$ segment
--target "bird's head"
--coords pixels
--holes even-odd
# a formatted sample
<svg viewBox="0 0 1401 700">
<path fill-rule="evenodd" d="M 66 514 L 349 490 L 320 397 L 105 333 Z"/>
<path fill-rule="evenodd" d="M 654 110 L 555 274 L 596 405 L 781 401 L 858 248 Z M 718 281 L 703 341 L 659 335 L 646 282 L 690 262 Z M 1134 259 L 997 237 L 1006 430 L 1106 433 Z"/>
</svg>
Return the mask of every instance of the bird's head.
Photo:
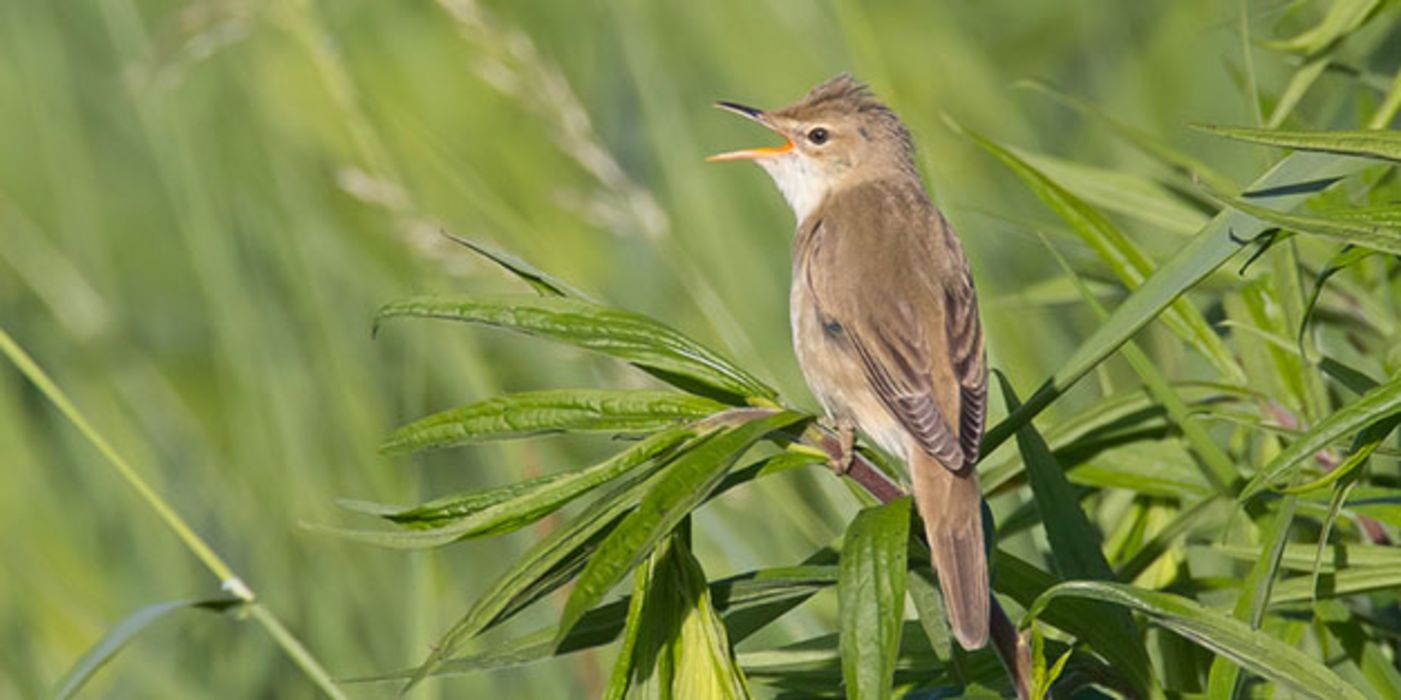
<svg viewBox="0 0 1401 700">
<path fill-rule="evenodd" d="M 752 160 L 765 169 L 780 189 L 801 222 L 830 192 L 863 180 L 895 174 L 916 176 L 909 133 L 892 110 L 877 100 L 866 86 L 844 73 L 817 86 L 795 104 L 781 109 L 768 111 L 731 102 L 717 102 L 717 106 L 755 121 L 774 131 L 786 140 L 782 145 L 739 150 L 712 156 L 711 161 Z"/>
</svg>

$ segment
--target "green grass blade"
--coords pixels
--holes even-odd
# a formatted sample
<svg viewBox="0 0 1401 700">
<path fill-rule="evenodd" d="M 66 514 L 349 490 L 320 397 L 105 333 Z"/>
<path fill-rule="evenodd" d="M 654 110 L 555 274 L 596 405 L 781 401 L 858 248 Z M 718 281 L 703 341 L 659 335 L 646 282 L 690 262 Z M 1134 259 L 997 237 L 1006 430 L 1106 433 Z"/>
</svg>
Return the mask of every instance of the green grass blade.
<svg viewBox="0 0 1401 700">
<path fill-rule="evenodd" d="M 1318 24 L 1289 38 L 1262 42 L 1265 46 L 1277 50 L 1294 52 L 1310 55 L 1326 49 L 1362 26 L 1382 4 L 1381 0 L 1332 0 L 1327 12 Z"/>
<path fill-rule="evenodd" d="M 1010 151 L 980 134 L 952 124 L 953 128 L 966 136 L 1007 166 L 1088 245 L 1128 288 L 1135 289 L 1153 274 L 1155 263 L 1101 213 L 1078 198 Z M 1225 378 L 1227 382 L 1238 383 L 1244 380 L 1244 373 L 1223 342 L 1190 300 L 1179 298 L 1173 300 L 1163 314 L 1164 322 L 1180 337 L 1208 359 Z"/>
<path fill-rule="evenodd" d="M 1394 131 L 1380 130 L 1336 131 L 1294 131 L 1213 125 L 1196 125 L 1198 129 L 1236 140 L 1263 145 L 1300 150 L 1401 162 L 1401 135 Z"/>
<path fill-rule="evenodd" d="M 1251 568 L 1241 588 L 1241 593 L 1233 608 L 1233 616 L 1255 630 L 1259 630 L 1272 596 L 1282 557 L 1296 509 L 1296 498 L 1291 496 L 1285 498 L 1271 520 L 1261 528 L 1261 539 L 1266 544 L 1253 560 Z M 1218 656 L 1211 665 L 1208 676 L 1208 697 L 1214 700 L 1231 700 L 1239 689 L 1241 665 L 1230 663 L 1224 656 Z"/>
<path fill-rule="evenodd" d="M 1231 459 L 1212 439 L 1196 416 L 1191 415 L 1185 402 L 1173 389 L 1170 383 L 1145 352 L 1133 341 L 1127 341 L 1123 348 L 1124 357 L 1143 382 L 1148 391 L 1163 407 L 1169 418 L 1181 431 L 1189 447 L 1197 458 L 1196 462 L 1204 479 L 1219 492 L 1227 493 L 1239 479 L 1237 470 Z M 1042 236 L 1042 241 L 1080 291 L 1084 300 L 1101 322 L 1108 317 L 1108 313 L 1096 298 L 1090 294 L 1068 262 Z"/>
<path fill-rule="evenodd" d="M 1115 574 L 1102 553 L 1100 532 L 1090 523 L 1080 505 L 1078 495 L 1068 481 L 1048 446 L 1032 424 L 1028 423 L 1017 432 L 1017 443 L 1026 465 L 1033 496 L 1041 517 L 1056 568 L 1064 580 L 1082 579 L 1113 580 Z M 1132 662 L 1116 666 L 1143 695 L 1149 694 L 1154 682 L 1146 650 L 1142 645 L 1141 636 L 1131 617 L 1124 610 L 1098 605 L 1094 614 L 1106 618 L 1105 636 L 1084 640 L 1102 654 L 1109 649 Z M 1009 412 L 1016 410 L 1020 402 L 1008 380 L 998 371 L 998 377 Z"/>
<path fill-rule="evenodd" d="M 102 666 L 109 662 L 129 643 L 146 628 L 168 615 L 179 610 L 198 609 L 221 612 L 246 602 L 237 598 L 217 598 L 213 599 L 192 599 L 172 601 L 142 607 L 124 618 L 77 660 L 64 676 L 53 696 L 58 700 L 74 697 Z"/>
<path fill-rule="evenodd" d="M 570 297 L 586 300 L 591 300 L 588 296 L 560 279 L 542 271 L 518 257 L 471 239 L 442 230 L 442 235 L 462 246 L 493 262 L 522 280 L 543 296 Z"/>
<path fill-rule="evenodd" d="M 493 645 L 489 650 L 445 660 L 429 674 L 434 677 L 469 674 L 484 670 L 513 667 L 612 643 L 623 631 L 635 598 L 630 597 L 591 609 L 560 642 L 558 626 L 553 626 Z M 728 633 L 736 642 L 752 626 L 747 615 L 758 610 L 786 606 L 791 609 L 820 591 L 835 586 L 838 579 L 838 566 L 826 563 L 812 563 L 798 566 L 777 567 L 747 572 L 708 583 L 709 595 L 716 610 L 723 613 Z M 418 667 L 365 676 L 343 679 L 343 683 L 367 683 L 405 680 L 413 677 Z M 826 562 L 836 559 L 830 549 L 824 549 L 808 560 Z"/>
<path fill-rule="evenodd" d="M 376 327 L 385 320 L 403 317 L 432 318 L 482 324 L 546 338 L 609 355 L 636 365 L 685 390 L 719 392 L 732 400 L 750 397 L 773 398 L 776 392 L 733 363 L 677 331 L 642 315 L 577 299 L 515 295 L 490 297 L 457 296 L 453 297 L 422 296 L 391 303 L 380 308 L 376 316 Z"/>
<path fill-rule="evenodd" d="M 1371 425 L 1382 422 L 1401 411 L 1401 372 L 1388 381 L 1367 392 L 1356 400 L 1330 414 L 1292 442 L 1252 478 L 1239 497 L 1244 500 L 1266 489 L 1274 482 L 1290 473 L 1295 466 L 1326 448 L 1337 439 L 1361 431 Z"/>
<path fill-rule="evenodd" d="M 841 555 L 838 586 L 842 672 L 848 700 L 889 698 L 892 686 L 904 612 L 911 499 L 904 497 L 862 510 L 847 528 Z"/>
<path fill-rule="evenodd" d="M 1096 123 L 1170 169 L 1222 191 L 1231 191 L 1236 187 L 1233 181 L 1210 166 L 1204 161 L 1168 145 L 1162 140 L 1142 130 L 1119 121 L 1091 103 L 1060 91 L 1040 81 L 1027 80 L 1019 82 L 1017 86 L 1043 95 L 1077 112 Z"/>
<path fill-rule="evenodd" d="M 626 475 L 645 464 L 660 458 L 694 434 L 690 428 L 676 428 L 654 434 L 612 457 L 595 465 L 561 475 L 551 475 L 497 489 L 450 497 L 381 516 L 394 522 L 419 528 L 407 531 L 354 530 L 317 526 L 310 529 L 359 541 L 391 547 L 416 549 L 441 546 L 463 539 L 504 534 L 521 528 L 540 519 L 596 488 Z"/>
<path fill-rule="evenodd" d="M 1223 656 L 1265 679 L 1285 686 L 1302 696 L 1322 700 L 1364 700 L 1366 696 L 1308 654 L 1242 622 L 1206 608 L 1194 601 L 1174 594 L 1145 590 L 1118 583 L 1078 582 L 1061 583 L 1041 595 L 1027 614 L 1035 618 L 1057 598 L 1068 597 L 1101 601 L 1126 607 L 1144 614 L 1153 622 L 1215 653 Z"/>
<path fill-rule="evenodd" d="M 602 540 L 639 501 L 656 478 L 652 476 L 630 479 L 593 503 L 581 514 L 530 548 L 493 582 L 462 618 L 458 620 L 443 634 L 426 660 L 409 675 L 408 683 L 401 692 L 405 692 L 436 671 L 443 662 L 455 655 L 468 640 L 517 613 L 530 603 L 567 582 L 581 569 Z"/>
<path fill-rule="evenodd" d="M 1015 154 L 1051 180 L 1092 206 L 1138 220 L 1160 230 L 1185 235 L 1195 234 L 1209 219 L 1208 215 L 1178 198 L 1172 191 L 1148 177 L 1122 171 L 1092 166 L 1018 148 L 1008 148 Z"/>
<path fill-rule="evenodd" d="M 1236 240 L 1249 240 L 1263 231 L 1265 226 L 1256 219 L 1239 212 L 1222 212 L 1139 288 L 1112 312 L 1110 318 L 1096 329 L 1043 385 L 1017 411 L 990 429 L 983 439 L 983 452 L 988 455 L 1025 423 L 1041 412 L 1081 378 L 1115 351 L 1180 296 L 1222 265 L 1241 249 Z M 1337 180 L 1365 168 L 1365 162 L 1312 153 L 1301 153 L 1288 156 L 1253 183 L 1252 188 L 1268 207 L 1279 210 L 1291 209 Z"/>
<path fill-rule="evenodd" d="M 654 585 L 661 589 L 655 592 L 669 596 L 672 605 L 682 611 L 680 626 L 670 644 L 674 676 L 671 696 L 680 700 L 692 697 L 714 698 L 718 700 L 747 700 L 750 696 L 748 684 L 731 648 L 725 625 L 721 621 L 711 598 L 704 572 L 696 559 L 680 539 L 674 539 L 671 552 L 662 563 L 662 574 Z M 653 624 L 649 615 L 648 624 Z"/>
<path fill-rule="evenodd" d="M 1218 194 L 1212 194 L 1223 204 L 1275 226 L 1328 239 L 1335 242 L 1352 245 L 1394 255 L 1401 255 L 1401 227 L 1346 218 L 1324 218 L 1281 213 L 1268 208 L 1255 205 L 1242 199 Z"/>
<path fill-rule="evenodd" d="M 560 633 L 565 633 L 694 508 L 698 506 L 719 484 L 736 459 L 767 434 L 801 420 L 803 415 L 784 411 L 725 429 L 684 452 L 658 474 L 659 478 L 642 499 L 637 508 L 603 542 L 584 568 L 561 616 Z"/>
<path fill-rule="evenodd" d="M 428 416 L 397 429 L 380 444 L 380 452 L 387 454 L 397 454 L 421 450 L 498 440 L 514 439 L 558 432 L 649 432 L 724 410 L 724 405 L 703 397 L 664 391 L 641 391 L 574 389 L 530 392 L 503 395 Z"/>
</svg>

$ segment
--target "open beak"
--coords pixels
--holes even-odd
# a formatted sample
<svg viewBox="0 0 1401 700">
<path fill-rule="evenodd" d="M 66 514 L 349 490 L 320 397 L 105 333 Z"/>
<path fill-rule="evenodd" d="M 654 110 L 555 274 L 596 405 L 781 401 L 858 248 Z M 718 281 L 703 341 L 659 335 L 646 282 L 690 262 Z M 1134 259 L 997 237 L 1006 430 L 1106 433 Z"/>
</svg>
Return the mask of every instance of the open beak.
<svg viewBox="0 0 1401 700">
<path fill-rule="evenodd" d="M 794 145 L 790 139 L 785 138 L 785 143 L 779 146 L 762 147 L 733 151 L 710 156 L 706 160 L 710 162 L 741 160 L 753 160 L 782 154 L 790 152 L 794 149 Z M 732 102 L 720 101 L 715 103 L 716 107 L 735 113 L 759 123 L 773 130 L 778 131 L 762 110 Z"/>
</svg>

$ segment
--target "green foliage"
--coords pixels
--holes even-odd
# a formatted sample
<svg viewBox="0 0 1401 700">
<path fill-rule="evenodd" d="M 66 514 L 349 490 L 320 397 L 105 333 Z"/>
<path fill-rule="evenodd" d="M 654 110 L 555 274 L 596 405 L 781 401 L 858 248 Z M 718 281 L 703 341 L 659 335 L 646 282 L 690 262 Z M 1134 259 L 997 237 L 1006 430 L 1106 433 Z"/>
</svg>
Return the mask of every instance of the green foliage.
<svg viewBox="0 0 1401 700">
<path fill-rule="evenodd" d="M 842 549 L 838 587 L 841 623 L 839 648 L 842 660 L 842 675 L 849 700 L 889 697 L 892 686 L 905 606 L 907 558 L 911 503 L 908 496 L 861 511 L 847 528 Z"/>
<path fill-rule="evenodd" d="M 1009 697 L 1014 686 L 993 650 L 957 649 L 906 501 L 884 505 L 826 469 L 820 429 L 787 345 L 788 214 L 759 172 L 703 165 L 702 156 L 755 134 L 705 108 L 718 97 L 776 106 L 841 69 L 865 78 L 910 123 L 931 188 L 974 260 L 992 364 L 1007 375 L 978 467 L 996 527 L 989 526 L 995 597 L 1031 656 L 1025 688 L 1059 697 L 1401 697 L 1401 565 L 1393 551 L 1400 523 L 1401 189 L 1395 42 L 1401 6 L 1377 0 L 1218 3 L 1132 2 L 839 3 L 795 11 L 783 3 L 409 3 L 65 3 L 0 2 L 0 104 L 0 151 L 0 344 L 18 372 L 0 371 L 0 525 L 13 534 L 0 556 L 0 697 L 98 693 L 118 697 L 382 695 L 388 682 L 418 697 Z M 220 618 L 165 614 L 222 595 L 241 600 Z M 399 327 L 405 318 L 439 318 L 511 331 L 482 333 L 447 323 Z M 396 327 L 368 343 L 364 326 L 378 304 L 376 322 Z"/>
</svg>

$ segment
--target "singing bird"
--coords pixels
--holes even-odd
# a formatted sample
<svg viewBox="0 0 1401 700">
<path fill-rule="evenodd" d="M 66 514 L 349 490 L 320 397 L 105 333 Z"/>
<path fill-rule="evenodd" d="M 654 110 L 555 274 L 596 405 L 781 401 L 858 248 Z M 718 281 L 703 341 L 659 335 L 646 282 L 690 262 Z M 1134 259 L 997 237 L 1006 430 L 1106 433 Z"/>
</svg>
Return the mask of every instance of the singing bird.
<svg viewBox="0 0 1401 700">
<path fill-rule="evenodd" d="M 980 648 L 987 642 L 990 600 L 978 481 L 974 471 L 985 419 L 987 376 L 984 344 L 970 269 L 959 239 L 925 192 L 915 165 L 911 135 L 895 113 L 852 76 L 844 74 L 822 83 L 790 107 L 768 111 L 725 101 L 716 105 L 757 122 L 786 138 L 781 146 L 748 149 L 712 156 L 710 160 L 753 160 L 773 179 L 796 216 L 790 309 L 794 347 L 806 380 L 842 437 L 844 456 L 835 467 L 848 468 L 855 428 L 892 454 L 904 456 L 952 629 L 963 649 Z"/>
</svg>

